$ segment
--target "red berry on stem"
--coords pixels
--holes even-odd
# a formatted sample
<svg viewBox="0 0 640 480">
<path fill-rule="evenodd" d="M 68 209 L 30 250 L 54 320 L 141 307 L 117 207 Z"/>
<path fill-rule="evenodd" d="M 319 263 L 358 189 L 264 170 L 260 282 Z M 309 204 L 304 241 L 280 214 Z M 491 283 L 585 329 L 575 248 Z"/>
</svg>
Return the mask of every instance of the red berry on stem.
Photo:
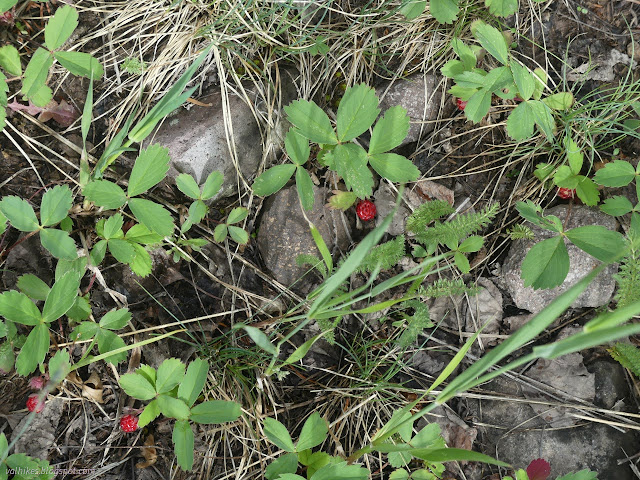
<svg viewBox="0 0 640 480">
<path fill-rule="evenodd" d="M 463 111 L 465 108 L 467 104 L 467 101 L 463 101 L 462 99 L 458 98 L 456 98 L 456 104 L 459 110 Z"/>
<path fill-rule="evenodd" d="M 138 418 L 131 415 L 126 415 L 121 418 L 120 422 L 120 426 L 123 431 L 129 433 L 136 431 L 138 427 Z"/>
<path fill-rule="evenodd" d="M 26 404 L 27 408 L 29 412 L 33 412 L 40 413 L 44 409 L 45 405 L 44 400 L 38 400 L 38 394 L 33 394 L 28 397 Z"/>
<path fill-rule="evenodd" d="M 374 203 L 369 200 L 361 200 L 356 206 L 356 212 L 359 218 L 364 221 L 372 220 L 376 214 L 376 207 Z"/>
<path fill-rule="evenodd" d="M 558 197 L 559 197 L 563 199 L 570 199 L 574 198 L 576 191 L 575 189 L 563 188 L 558 188 L 558 192 L 557 193 Z"/>
<path fill-rule="evenodd" d="M 532 461 L 527 468 L 526 472 L 530 480 L 547 480 L 547 479 L 551 472 L 550 464 L 545 460 L 540 458 Z"/>
</svg>

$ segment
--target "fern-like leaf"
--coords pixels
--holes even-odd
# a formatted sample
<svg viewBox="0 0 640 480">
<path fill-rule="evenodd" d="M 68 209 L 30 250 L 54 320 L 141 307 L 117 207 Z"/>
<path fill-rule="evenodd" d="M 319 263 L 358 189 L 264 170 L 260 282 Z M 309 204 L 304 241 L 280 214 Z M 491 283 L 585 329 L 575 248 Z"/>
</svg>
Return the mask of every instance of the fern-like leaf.
<svg viewBox="0 0 640 480">
<path fill-rule="evenodd" d="M 408 300 L 402 303 L 401 307 L 414 309 L 413 315 L 405 315 L 405 319 L 407 323 L 406 328 L 398 340 L 398 345 L 402 348 L 406 348 L 416 341 L 419 334 L 426 328 L 434 327 L 434 323 L 431 321 L 428 307 L 420 301 L 415 299 L 413 300 Z"/>
<path fill-rule="evenodd" d="M 527 239 L 526 240 L 534 239 L 534 234 L 533 230 L 529 227 L 525 225 L 521 224 L 517 224 L 507 231 L 511 240 Z"/>
<path fill-rule="evenodd" d="M 639 348 L 629 344 L 618 342 L 612 348 L 608 349 L 609 354 L 624 367 L 630 370 L 635 376 L 640 377 L 640 350 Z"/>
<path fill-rule="evenodd" d="M 467 287 L 461 279 L 456 279 L 452 280 L 446 279 L 438 279 L 432 284 L 422 288 L 420 292 L 421 297 L 435 298 L 452 295 L 453 296 L 461 295 L 467 293 L 470 295 L 475 295 L 479 289 L 476 287 Z"/>
<path fill-rule="evenodd" d="M 407 231 L 419 234 L 424 231 L 431 222 L 443 216 L 452 214 L 455 210 L 447 201 L 441 200 L 433 200 L 426 202 L 419 207 L 407 218 L 406 227 Z"/>
<path fill-rule="evenodd" d="M 380 263 L 380 269 L 385 270 L 394 267 L 405 254 L 405 239 L 404 235 L 400 235 L 392 240 L 379 245 L 373 248 L 362 261 L 357 270 L 357 271 L 361 273 L 365 272 L 372 273 L 377 267 Z"/>
<path fill-rule="evenodd" d="M 640 299 L 640 248 L 638 248 L 638 242 L 632 239 L 627 242 L 630 248 L 629 252 L 623 259 L 620 264 L 618 273 L 614 277 L 618 285 L 618 289 L 615 298 L 618 303 L 618 307 L 622 307 L 632 303 Z"/>
<path fill-rule="evenodd" d="M 325 263 L 317 257 L 313 255 L 307 254 L 299 254 L 296 258 L 296 263 L 299 267 L 303 267 L 306 265 L 308 265 L 315 269 L 322 275 L 323 279 L 326 279 L 327 273 L 327 269 Z"/>
</svg>

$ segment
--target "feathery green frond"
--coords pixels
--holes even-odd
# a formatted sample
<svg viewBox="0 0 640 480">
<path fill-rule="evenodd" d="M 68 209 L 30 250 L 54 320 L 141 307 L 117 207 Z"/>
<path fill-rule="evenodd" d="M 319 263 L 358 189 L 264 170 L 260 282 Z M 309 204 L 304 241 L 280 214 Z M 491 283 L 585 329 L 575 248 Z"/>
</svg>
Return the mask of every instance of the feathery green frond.
<svg viewBox="0 0 640 480">
<path fill-rule="evenodd" d="M 466 293 L 473 295 L 477 293 L 478 289 L 477 287 L 467 287 L 464 283 L 462 279 L 456 279 L 452 280 L 446 279 L 438 279 L 432 284 L 422 288 L 420 292 L 421 296 L 432 298 L 436 298 L 450 295 L 454 296 Z"/>
<path fill-rule="evenodd" d="M 638 377 L 640 377 L 640 349 L 634 345 L 618 342 L 612 347 L 608 349 L 609 354 L 624 367 L 628 369 Z"/>
<path fill-rule="evenodd" d="M 362 273 L 366 272 L 371 273 L 377 268 L 378 264 L 380 264 L 380 269 L 385 270 L 391 268 L 396 265 L 401 258 L 405 256 L 405 238 L 403 234 L 395 238 L 372 249 L 362 262 L 356 271 Z"/>
<path fill-rule="evenodd" d="M 443 216 L 452 214 L 455 210 L 447 201 L 441 200 L 433 200 L 424 203 L 413 212 L 407 219 L 406 227 L 407 231 L 419 234 L 424 231 L 431 222 Z"/>
</svg>

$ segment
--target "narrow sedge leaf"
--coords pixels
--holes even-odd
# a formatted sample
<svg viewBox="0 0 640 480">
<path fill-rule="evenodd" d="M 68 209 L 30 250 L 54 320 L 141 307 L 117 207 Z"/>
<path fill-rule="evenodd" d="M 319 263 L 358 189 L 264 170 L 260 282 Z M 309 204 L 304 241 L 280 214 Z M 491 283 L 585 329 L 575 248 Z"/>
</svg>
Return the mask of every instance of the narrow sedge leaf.
<svg viewBox="0 0 640 480">
<path fill-rule="evenodd" d="M 382 177 L 397 183 L 404 183 L 417 180 L 420 175 L 418 168 L 409 160 L 403 156 L 392 153 L 373 154 L 369 158 L 369 162 L 374 170 Z"/>
<path fill-rule="evenodd" d="M 295 171 L 297 166 L 289 163 L 272 167 L 256 178 L 253 184 L 252 188 L 255 194 L 261 196 L 268 196 L 280 190 L 289 180 Z"/>
<path fill-rule="evenodd" d="M 37 324 L 32 330 L 28 336 L 16 360 L 15 366 L 18 374 L 24 376 L 28 375 L 33 372 L 38 365 L 42 364 L 48 351 L 50 345 L 49 330 L 47 324 Z"/>
<path fill-rule="evenodd" d="M 303 208 L 308 211 L 313 209 L 314 203 L 314 196 L 313 183 L 309 174 L 301 165 L 296 170 L 296 185 L 299 197 Z"/>
<path fill-rule="evenodd" d="M 304 100 L 296 100 L 284 108 L 289 121 L 295 126 L 304 137 L 315 143 L 336 145 L 338 141 L 328 116 L 315 102 Z"/>
<path fill-rule="evenodd" d="M 636 173 L 634 167 L 628 162 L 621 160 L 615 160 L 614 162 L 608 163 L 602 168 L 597 171 L 594 177 L 595 182 L 601 185 L 609 187 L 622 187 L 628 185 L 635 177 Z"/>
<path fill-rule="evenodd" d="M 345 142 L 354 139 L 366 131 L 373 123 L 381 111 L 378 107 L 379 101 L 374 89 L 364 84 L 359 84 L 347 89 L 339 105 L 336 117 L 336 124 L 338 135 L 340 142 Z"/>
<path fill-rule="evenodd" d="M 241 407 L 238 403 L 230 401 L 214 400 L 204 402 L 197 405 L 191 409 L 191 414 L 190 419 L 196 423 L 205 424 L 218 424 L 237 420 L 241 414 Z"/>
<path fill-rule="evenodd" d="M 444 23 L 449 24 L 456 20 L 459 12 L 458 4 L 458 0 L 430 0 L 429 5 L 429 9 L 432 16 L 440 23 Z"/>
<path fill-rule="evenodd" d="M 194 199 L 198 199 L 200 196 L 200 189 L 196 181 L 191 175 L 183 173 L 179 175 L 176 179 L 176 185 L 180 191 L 188 197 Z"/>
<path fill-rule="evenodd" d="M 68 186 L 64 185 L 59 185 L 49 190 L 43 195 L 41 204 L 40 215 L 40 221 L 42 226 L 52 226 L 57 224 L 66 217 L 68 212 L 72 205 L 72 193 Z"/>
<path fill-rule="evenodd" d="M 309 142 L 299 131 L 292 127 L 287 133 L 285 139 L 285 149 L 289 157 L 294 164 L 300 166 L 307 162 L 310 154 L 310 147 Z"/>
<path fill-rule="evenodd" d="M 605 262 L 611 262 L 617 260 L 624 252 L 626 246 L 624 237 L 618 232 L 610 230 L 603 226 L 597 225 L 589 225 L 568 230 L 566 233 L 567 238 L 579 248 L 599 260 Z"/>
<path fill-rule="evenodd" d="M 296 348 L 296 350 L 284 361 L 282 365 L 287 365 L 295 363 L 300 360 L 305 356 L 316 341 L 322 337 L 325 333 L 321 333 L 304 342 L 303 344 Z"/>
<path fill-rule="evenodd" d="M 267 335 L 257 328 L 246 325 L 242 327 L 247 333 L 257 346 L 261 348 L 267 352 L 273 355 L 277 354 L 276 347 L 272 344 Z"/>
<path fill-rule="evenodd" d="M 186 420 L 189 418 L 190 410 L 184 401 L 180 399 L 169 396 L 169 395 L 162 394 L 157 397 L 158 406 L 161 412 L 164 416 L 177 419 L 178 420 Z"/>
<path fill-rule="evenodd" d="M 127 118 L 124 124 L 121 128 L 107 145 L 96 166 L 91 177 L 94 180 L 100 179 L 108 166 L 122 153 L 129 150 L 122 147 L 122 145 L 129 131 L 130 127 L 137 112 L 135 109 Z"/>
<path fill-rule="evenodd" d="M 17 282 L 17 286 L 21 291 L 34 300 L 44 301 L 49 292 L 50 288 L 43 280 L 32 274 L 28 274 L 20 276 Z"/>
<path fill-rule="evenodd" d="M 330 272 L 333 270 L 333 263 L 331 254 L 321 234 L 315 225 L 309 222 L 310 231 L 317 247 L 320 253 L 327 268 L 327 271 Z"/>
<path fill-rule="evenodd" d="M 137 198 L 129 199 L 129 207 L 137 219 L 152 231 L 164 237 L 170 236 L 174 229 L 173 221 L 170 212 L 160 205 L 149 200 Z"/>
<path fill-rule="evenodd" d="M 522 276 L 525 286 L 531 286 L 535 289 L 546 289 L 553 288 L 562 284 L 568 273 L 570 264 L 568 253 L 562 237 L 558 236 L 541 241 L 535 244 L 527 254 L 522 264 Z"/>
<path fill-rule="evenodd" d="M 403 107 L 398 105 L 388 109 L 375 125 L 373 129 L 368 152 L 371 155 L 387 152 L 399 146 L 406 137 L 408 133 L 410 125 L 409 118 L 406 111 Z"/>
<path fill-rule="evenodd" d="M 471 24 L 471 29 L 473 34 L 484 49 L 497 60 L 504 65 L 507 65 L 509 60 L 508 55 L 508 46 L 504 37 L 500 31 L 480 20 L 477 20 Z"/>
<path fill-rule="evenodd" d="M 34 211 L 27 201 L 15 196 L 4 196 L 0 202 L 0 210 L 15 229 L 25 232 L 31 232 L 39 229 L 39 224 Z"/>
<path fill-rule="evenodd" d="M 80 285 L 80 280 L 74 272 L 68 272 L 59 280 L 55 282 L 46 298 L 42 313 L 43 322 L 48 323 L 53 321 L 63 316 L 73 305 L 78 294 L 78 290 Z"/>
<path fill-rule="evenodd" d="M 202 189 L 202 199 L 207 200 L 214 197 L 220 189 L 223 183 L 223 175 L 218 171 L 212 171 L 208 176 Z"/>
<path fill-rule="evenodd" d="M 248 215 L 248 210 L 244 207 L 235 207 L 230 213 L 227 219 L 227 224 L 233 224 L 238 223 L 245 219 Z"/>
<path fill-rule="evenodd" d="M 119 383 L 121 388 L 131 397 L 141 400 L 150 400 L 156 396 L 156 390 L 146 377 L 137 373 L 121 375 Z"/>
<path fill-rule="evenodd" d="M 280 422 L 272 418 L 268 417 L 264 421 L 264 432 L 268 439 L 279 448 L 292 453 L 296 451 L 290 435 L 285 426 Z"/>
<path fill-rule="evenodd" d="M 248 233 L 242 228 L 231 225 L 228 227 L 229 235 L 236 243 L 244 245 L 248 243 L 249 237 Z"/>
<path fill-rule="evenodd" d="M 136 160 L 129 179 L 128 190 L 128 196 L 133 197 L 144 193 L 164 179 L 169 169 L 169 156 L 168 149 L 154 143 L 147 148 L 142 150 L 139 156 Z"/>
<path fill-rule="evenodd" d="M 39 89 L 48 88 L 45 84 L 50 68 L 53 64 L 53 58 L 47 50 L 40 47 L 34 53 L 25 70 L 22 86 L 22 93 L 32 100 L 37 106 L 44 107 L 51 99 L 38 94 Z"/>
<path fill-rule="evenodd" d="M 17 49 L 12 45 L 7 45 L 0 48 L 0 67 L 1 67 L 10 74 L 14 76 L 22 76 L 22 70 L 19 53 Z"/>
<path fill-rule="evenodd" d="M 15 290 L 9 290 L 0 295 L 0 315 L 12 322 L 27 325 L 37 325 L 41 320 L 41 316 L 40 312 L 36 306 L 26 295 Z"/>
<path fill-rule="evenodd" d="M 127 200 L 124 190 L 114 183 L 106 180 L 98 180 L 90 182 L 86 185 L 83 191 L 84 196 L 90 201 L 94 202 L 97 205 L 109 209 L 117 209 L 123 207 Z"/>
<path fill-rule="evenodd" d="M 205 385 L 208 373 L 209 366 L 207 361 L 199 358 L 197 358 L 191 362 L 187 368 L 185 376 L 179 385 L 177 395 L 181 399 L 190 407 L 195 403 Z"/>
<path fill-rule="evenodd" d="M 87 184 L 89 179 L 89 167 L 85 157 L 86 153 L 86 141 L 93 118 L 93 93 L 94 75 L 91 75 L 87 95 L 83 109 L 83 112 L 81 122 L 81 134 L 83 142 L 83 152 L 81 161 L 82 163 L 81 173 L 86 177 L 81 183 L 83 186 Z"/>
<path fill-rule="evenodd" d="M 165 393 L 170 391 L 182 381 L 185 374 L 185 366 L 178 358 L 170 358 L 163 361 L 163 362 L 158 368 L 156 382 L 156 391 L 159 393 Z"/>
<path fill-rule="evenodd" d="M 183 470 L 188 471 L 192 468 L 194 460 L 194 434 L 188 421 L 182 420 L 175 423 L 172 436 L 172 440 L 174 444 L 174 451 L 176 455 L 178 463 Z"/>
<path fill-rule="evenodd" d="M 326 420 L 322 418 L 318 412 L 314 412 L 306 421 L 303 427 L 298 441 L 296 445 L 296 451 L 299 452 L 309 449 L 321 444 L 326 438 L 328 434 L 328 424 Z"/>
<path fill-rule="evenodd" d="M 76 9 L 68 5 L 65 5 L 60 8 L 58 8 L 53 16 L 49 21 L 45 27 L 45 44 L 49 50 L 54 50 L 62 46 L 66 40 L 70 37 L 73 32 L 78 25 L 78 13 Z"/>
<path fill-rule="evenodd" d="M 131 314 L 127 308 L 121 308 L 123 309 L 112 310 L 108 312 L 101 319 L 99 324 L 101 328 L 112 330 L 118 330 L 124 327 L 131 318 Z"/>
<path fill-rule="evenodd" d="M 40 240 L 43 246 L 56 258 L 64 260 L 73 260 L 78 257 L 75 243 L 68 232 L 60 230 L 47 228 L 40 231 Z"/>
<path fill-rule="evenodd" d="M 57 61 L 74 75 L 89 78 L 93 75 L 94 78 L 100 79 L 104 73 L 104 69 L 98 60 L 94 57 L 87 53 L 81 52 L 55 52 L 53 55 Z"/>
</svg>

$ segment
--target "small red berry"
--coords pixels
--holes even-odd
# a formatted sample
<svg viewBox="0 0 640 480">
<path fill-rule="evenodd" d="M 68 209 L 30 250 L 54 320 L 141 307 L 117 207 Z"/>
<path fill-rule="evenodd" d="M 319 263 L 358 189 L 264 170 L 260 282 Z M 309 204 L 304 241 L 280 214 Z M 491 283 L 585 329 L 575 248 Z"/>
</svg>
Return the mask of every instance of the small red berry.
<svg viewBox="0 0 640 480">
<path fill-rule="evenodd" d="M 120 422 L 120 426 L 123 431 L 129 433 L 136 431 L 138 427 L 138 418 L 131 415 L 126 415 L 121 418 Z"/>
<path fill-rule="evenodd" d="M 558 188 L 557 195 L 562 199 L 570 199 L 574 198 L 576 191 L 575 189 L 563 188 Z"/>
<path fill-rule="evenodd" d="M 376 207 L 374 203 L 369 200 L 361 200 L 356 206 L 356 211 L 357 215 L 361 220 L 366 221 L 372 220 L 376 214 Z"/>
<path fill-rule="evenodd" d="M 29 381 L 29 387 L 34 390 L 40 390 L 44 387 L 45 383 L 48 379 L 48 373 L 47 375 L 43 375 L 32 377 Z"/>
<path fill-rule="evenodd" d="M 463 101 L 462 99 L 458 98 L 456 98 L 456 104 L 459 110 L 463 111 L 465 108 L 467 104 L 467 101 Z"/>
<path fill-rule="evenodd" d="M 44 399 L 39 401 L 38 394 L 33 394 L 28 397 L 26 404 L 27 408 L 29 412 L 33 412 L 40 413 L 44 409 L 45 405 Z"/>
<path fill-rule="evenodd" d="M 527 467 L 526 472 L 530 480 L 547 480 L 547 479 L 551 472 L 550 464 L 545 460 L 540 458 L 532 461 Z"/>
<path fill-rule="evenodd" d="M 2 13 L 0 15 L 0 23 L 9 25 L 13 25 L 14 21 L 14 17 L 13 12 L 15 9 L 14 7 L 13 11 L 6 11 L 8 12 Z"/>
</svg>

